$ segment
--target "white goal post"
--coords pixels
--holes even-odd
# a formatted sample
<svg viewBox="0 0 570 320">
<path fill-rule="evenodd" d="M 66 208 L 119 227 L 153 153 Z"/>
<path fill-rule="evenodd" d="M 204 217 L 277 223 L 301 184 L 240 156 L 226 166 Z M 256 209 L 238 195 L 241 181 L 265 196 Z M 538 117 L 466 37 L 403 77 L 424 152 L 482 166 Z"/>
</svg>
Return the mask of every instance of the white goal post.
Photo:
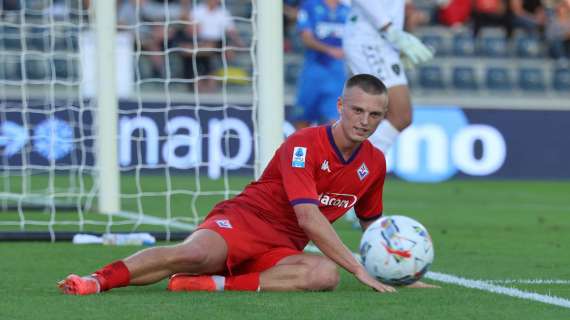
<svg viewBox="0 0 570 320">
<path fill-rule="evenodd" d="M 97 135 L 97 156 L 96 161 L 97 165 L 99 187 L 98 196 L 98 212 L 106 214 L 120 213 L 120 177 L 118 151 L 118 115 L 119 111 L 116 88 L 116 76 L 115 41 L 117 25 L 116 14 L 116 3 L 112 1 L 95 1 L 95 25 L 97 56 L 97 112 L 96 120 L 98 124 Z"/>
</svg>

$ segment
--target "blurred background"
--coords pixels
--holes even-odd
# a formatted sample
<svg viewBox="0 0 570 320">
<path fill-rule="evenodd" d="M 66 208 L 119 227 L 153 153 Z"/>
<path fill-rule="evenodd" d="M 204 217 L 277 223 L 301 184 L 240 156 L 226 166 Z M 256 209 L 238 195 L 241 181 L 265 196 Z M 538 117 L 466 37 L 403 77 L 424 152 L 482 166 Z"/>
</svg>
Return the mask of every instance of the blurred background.
<svg viewBox="0 0 570 320">
<path fill-rule="evenodd" d="M 406 70 L 414 107 L 413 125 L 404 131 L 387 155 L 390 176 L 409 182 L 432 183 L 453 179 L 566 180 L 570 178 L 570 137 L 567 133 L 570 120 L 570 0 L 407 0 L 405 28 L 435 50 L 435 60 Z M 256 115 L 258 101 L 257 28 L 258 2 L 245 0 L 117 0 L 115 5 L 118 113 L 118 141 L 122 208 L 137 215 L 121 217 L 138 227 L 143 212 L 172 221 L 199 221 L 214 201 L 234 195 L 254 176 L 259 126 Z M 117 223 L 90 215 L 99 188 L 95 163 L 97 50 L 93 27 L 95 12 L 92 0 L 0 0 L 0 156 L 2 163 L 2 207 L 9 212 L 7 228 L 27 228 L 30 220 L 22 203 L 30 201 L 49 215 L 34 221 L 51 229 L 65 221 L 82 226 L 88 221 L 108 227 Z M 304 1 L 283 1 L 283 17 L 274 23 L 283 26 L 285 135 L 290 134 L 299 126 L 297 95 L 307 48 L 298 19 Z M 57 202 L 69 198 L 74 216 L 61 217 Z M 313 120 L 309 125 L 326 123 Z"/>
</svg>

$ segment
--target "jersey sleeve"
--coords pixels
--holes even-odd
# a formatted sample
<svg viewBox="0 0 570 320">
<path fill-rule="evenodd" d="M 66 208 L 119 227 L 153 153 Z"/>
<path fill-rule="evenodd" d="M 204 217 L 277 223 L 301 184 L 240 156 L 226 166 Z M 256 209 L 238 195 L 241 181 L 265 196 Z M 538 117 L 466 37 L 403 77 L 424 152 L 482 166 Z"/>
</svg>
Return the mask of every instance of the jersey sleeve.
<svg viewBox="0 0 570 320">
<path fill-rule="evenodd" d="M 359 8 L 368 21 L 373 25 L 376 30 L 380 31 L 380 29 L 384 27 L 391 22 L 388 16 L 384 14 L 386 12 L 385 8 L 391 5 L 390 2 L 394 0 L 389 1 L 381 0 L 352 0 L 352 5 Z"/>
<path fill-rule="evenodd" d="M 369 221 L 374 220 L 382 216 L 383 210 L 383 188 L 385 179 L 386 171 L 385 159 L 382 157 L 383 164 L 378 175 L 376 176 L 374 181 L 362 197 L 358 201 L 355 206 L 355 212 L 357 217 L 361 220 L 365 221 Z"/>
<path fill-rule="evenodd" d="M 317 156 L 316 148 L 308 141 L 299 137 L 292 136 L 281 146 L 279 157 L 279 165 L 283 184 L 289 203 L 293 206 L 299 204 L 306 203 L 319 204 L 316 186 L 314 166 L 316 162 L 315 157 Z"/>
<path fill-rule="evenodd" d="M 298 12 L 297 17 L 297 32 L 310 31 L 314 33 L 315 21 L 312 12 L 312 1 L 304 1 Z"/>
</svg>

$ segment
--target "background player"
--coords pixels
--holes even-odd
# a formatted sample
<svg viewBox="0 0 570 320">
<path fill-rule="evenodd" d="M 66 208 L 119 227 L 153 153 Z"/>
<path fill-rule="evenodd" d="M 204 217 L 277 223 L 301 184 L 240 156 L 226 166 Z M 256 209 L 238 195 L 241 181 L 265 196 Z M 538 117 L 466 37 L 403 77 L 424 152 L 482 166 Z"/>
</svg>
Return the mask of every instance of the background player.
<svg viewBox="0 0 570 320">
<path fill-rule="evenodd" d="M 386 153 L 395 141 L 400 132 L 410 125 L 412 118 L 410 95 L 402 62 L 408 66 L 425 62 L 433 58 L 433 53 L 414 36 L 404 31 L 405 0 L 352 0 L 352 8 L 346 26 L 343 42 L 347 65 L 353 74 L 364 73 L 373 74 L 382 80 L 388 88 L 388 92 L 390 104 L 388 113 L 385 119 L 371 138 L 371 142 L 378 148 Z"/>
<path fill-rule="evenodd" d="M 313 123 L 331 123 L 337 119 L 338 115 L 335 107 L 337 98 L 341 94 L 346 77 L 342 44 L 342 36 L 349 11 L 349 7 L 338 0 L 308 0 L 303 2 L 297 17 L 297 28 L 305 48 L 303 67 L 298 78 L 295 114 L 295 125 L 297 129 L 305 127 Z"/>
<path fill-rule="evenodd" d="M 174 274 L 184 272 L 171 278 L 168 287 L 171 291 L 213 290 L 331 290 L 337 285 L 339 278 L 336 263 L 347 270 L 363 283 L 380 292 L 392 292 L 394 288 L 380 283 L 369 275 L 340 239 L 330 224 L 354 206 L 365 227 L 382 214 L 382 192 L 386 170 L 385 157 L 366 140 L 375 130 L 387 111 L 388 98 L 385 86 L 376 77 L 369 75 L 355 75 L 347 81 L 342 97 L 336 102 L 341 119 L 333 125 L 303 129 L 290 136 L 280 147 L 259 180 L 250 184 L 236 197 L 218 204 L 194 233 L 183 244 L 145 249 L 131 256 L 103 267 L 90 276 L 82 277 L 72 274 L 60 282 L 60 289 L 67 294 L 91 294 L 129 285 L 142 285 L 154 283 Z M 308 254 L 301 252 L 310 239 L 327 257 Z"/>
</svg>

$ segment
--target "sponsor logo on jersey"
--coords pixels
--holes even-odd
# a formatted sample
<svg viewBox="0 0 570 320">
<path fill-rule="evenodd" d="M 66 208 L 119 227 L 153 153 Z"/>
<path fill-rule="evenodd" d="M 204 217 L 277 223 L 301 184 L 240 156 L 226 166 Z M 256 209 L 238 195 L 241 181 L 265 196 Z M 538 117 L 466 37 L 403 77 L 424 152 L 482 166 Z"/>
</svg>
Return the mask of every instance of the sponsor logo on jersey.
<svg viewBox="0 0 570 320">
<path fill-rule="evenodd" d="M 324 161 L 321 166 L 321 170 L 324 171 L 329 172 L 330 174 L 331 170 L 330 169 L 328 160 L 324 160 Z"/>
<path fill-rule="evenodd" d="M 357 200 L 357 196 L 351 194 L 329 193 L 322 193 L 319 197 L 319 201 L 322 206 L 332 206 L 342 208 L 347 208 L 345 209 L 351 208 L 355 204 Z"/>
<path fill-rule="evenodd" d="M 318 38 L 320 39 L 324 39 L 328 37 L 342 38 L 343 37 L 344 29 L 344 24 L 339 22 L 336 23 L 332 22 L 321 22 L 317 23 L 315 32 Z"/>
<path fill-rule="evenodd" d="M 362 163 L 362 164 L 357 171 L 359 179 L 362 181 L 369 173 L 369 171 L 365 163 Z"/>
<path fill-rule="evenodd" d="M 219 220 L 215 220 L 216 224 L 221 228 L 230 229 L 232 229 L 232 226 L 229 220 L 225 219 L 217 219 Z"/>
<path fill-rule="evenodd" d="M 307 149 L 304 147 L 295 147 L 293 152 L 292 163 L 292 167 L 297 168 L 304 168 L 306 159 Z"/>
</svg>

